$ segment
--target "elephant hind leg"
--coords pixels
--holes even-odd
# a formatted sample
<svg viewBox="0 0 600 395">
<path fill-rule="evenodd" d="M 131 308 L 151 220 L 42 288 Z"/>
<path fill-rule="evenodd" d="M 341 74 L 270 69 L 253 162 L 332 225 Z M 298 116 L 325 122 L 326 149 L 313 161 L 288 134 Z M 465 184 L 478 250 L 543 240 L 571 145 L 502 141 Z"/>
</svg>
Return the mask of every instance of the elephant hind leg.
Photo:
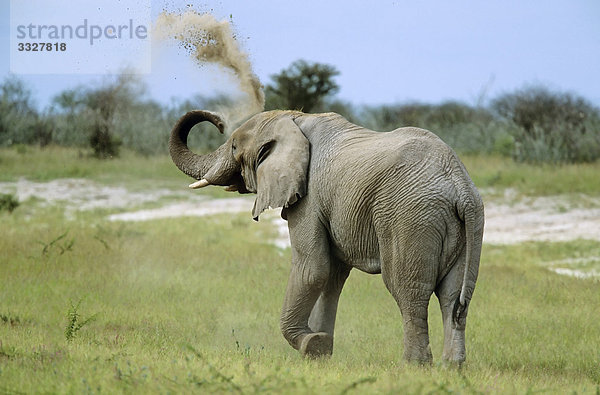
<svg viewBox="0 0 600 395">
<path fill-rule="evenodd" d="M 427 313 L 429 300 L 433 291 L 421 289 L 412 289 L 409 296 L 406 294 L 397 302 L 401 310 L 404 326 L 404 360 L 420 364 L 428 364 L 432 363 L 432 356 L 429 341 Z"/>
<path fill-rule="evenodd" d="M 464 306 L 458 306 L 462 280 L 461 262 L 460 258 L 451 270 L 440 283 L 436 289 L 436 293 L 439 300 L 442 315 L 444 330 L 444 337 L 443 362 L 460 365 L 466 360 L 465 332 L 468 307 L 468 303 Z"/>
<path fill-rule="evenodd" d="M 429 301 L 434 290 L 434 281 L 424 274 L 418 275 L 413 279 L 409 278 L 394 272 L 388 273 L 384 270 L 382 273 L 386 286 L 396 301 L 401 311 L 404 325 L 404 360 L 420 364 L 430 364 L 433 360 L 429 342 L 428 323 L 428 307 Z M 425 266 L 419 264 L 411 265 L 412 267 L 427 271 Z"/>
</svg>

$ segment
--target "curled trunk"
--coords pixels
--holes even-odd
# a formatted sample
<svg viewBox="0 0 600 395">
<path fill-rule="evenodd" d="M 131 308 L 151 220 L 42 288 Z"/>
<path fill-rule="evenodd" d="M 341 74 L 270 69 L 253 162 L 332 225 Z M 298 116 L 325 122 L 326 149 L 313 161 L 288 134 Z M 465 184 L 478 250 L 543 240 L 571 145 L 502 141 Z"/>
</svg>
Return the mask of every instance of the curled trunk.
<svg viewBox="0 0 600 395">
<path fill-rule="evenodd" d="M 235 172 L 236 165 L 230 156 L 227 145 L 225 144 L 221 146 L 215 151 L 205 155 L 200 155 L 196 154 L 189 149 L 187 145 L 187 137 L 192 127 L 197 124 L 204 121 L 209 121 L 218 128 L 222 134 L 225 126 L 221 119 L 217 114 L 207 111 L 199 110 L 195 110 L 187 113 L 182 117 L 178 121 L 172 130 L 169 141 L 169 150 L 172 160 L 179 169 L 186 174 L 198 180 L 204 178 L 210 170 L 211 176 L 209 180 L 210 184 L 229 185 L 229 180 Z"/>
</svg>

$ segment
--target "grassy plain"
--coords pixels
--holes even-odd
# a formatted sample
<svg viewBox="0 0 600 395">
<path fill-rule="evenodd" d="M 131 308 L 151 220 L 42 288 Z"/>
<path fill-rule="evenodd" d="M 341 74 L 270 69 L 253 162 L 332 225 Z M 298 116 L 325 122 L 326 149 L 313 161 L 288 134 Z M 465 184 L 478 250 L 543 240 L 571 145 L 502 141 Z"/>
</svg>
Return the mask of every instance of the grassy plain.
<svg viewBox="0 0 600 395">
<path fill-rule="evenodd" d="M 559 276 L 547 268 L 548 263 L 573 258 L 600 257 L 599 242 L 529 243 L 506 246 L 485 245 L 476 292 L 472 301 L 467 332 L 468 361 L 459 372 L 439 364 L 442 345 L 441 316 L 434 296 L 430 308 L 431 341 L 435 362 L 431 367 L 410 366 L 402 363 L 402 325 L 398 309 L 379 277 L 353 271 L 342 295 L 338 315 L 334 356 L 329 360 L 303 361 L 278 332 L 278 318 L 289 267 L 289 250 L 281 250 L 268 242 L 275 232 L 267 221 L 253 222 L 248 214 L 158 220 L 132 223 L 106 221 L 106 211 L 85 211 L 66 216 L 64 206 L 44 206 L 34 199 L 23 202 L 13 213 L 0 213 L 0 393 L 148 393 L 236 392 L 241 393 L 533 393 L 600 393 L 600 281 Z M 11 150 L 0 150 L 0 178 L 4 181 L 22 178 L 44 181 L 62 177 L 83 177 L 107 184 L 127 185 L 137 190 L 153 187 L 183 188 L 188 180 L 165 158 L 145 158 L 126 153 L 122 159 L 101 162 L 58 147 L 41 151 L 28 148 L 24 154 Z M 600 166 L 549 168 L 518 165 L 501 158 L 466 157 L 465 162 L 478 186 L 500 189 L 510 187 L 524 194 L 546 194 L 572 192 L 600 195 L 600 184 L 587 185 Z M 210 194 L 222 194 L 214 187 Z"/>
<path fill-rule="evenodd" d="M 120 158 L 112 160 L 97 160 L 84 151 L 61 147 L 49 147 L 42 149 L 29 146 L 18 146 L 17 149 L 0 149 L 0 181 L 14 181 L 20 177 L 35 181 L 47 181 L 58 178 L 84 178 L 107 184 L 122 183 L 132 188 L 155 187 L 168 187 L 179 188 L 191 179 L 179 171 L 167 156 L 159 156 L 145 157 L 124 149 Z M 579 193 L 600 196 L 600 162 L 557 166 L 517 163 L 508 158 L 499 156 L 460 155 L 476 185 L 487 193 L 511 188 L 524 195 L 533 196 L 543 196 L 561 194 L 575 194 Z M 215 193 L 220 190 L 214 187 L 209 193 Z M 221 196 L 232 196 L 228 194 L 217 193 Z"/>
</svg>

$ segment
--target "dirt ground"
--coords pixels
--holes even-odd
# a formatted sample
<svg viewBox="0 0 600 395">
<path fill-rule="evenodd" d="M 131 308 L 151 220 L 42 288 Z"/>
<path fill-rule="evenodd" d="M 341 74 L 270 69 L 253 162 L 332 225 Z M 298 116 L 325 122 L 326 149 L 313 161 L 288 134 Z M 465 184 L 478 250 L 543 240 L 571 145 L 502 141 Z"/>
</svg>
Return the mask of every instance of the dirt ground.
<svg viewBox="0 0 600 395">
<path fill-rule="evenodd" d="M 180 190 L 156 189 L 151 191 L 133 192 L 124 187 L 112 186 L 104 186 L 85 179 L 61 179 L 40 183 L 21 179 L 16 182 L 8 182 L 0 183 L 0 193 L 15 193 L 21 202 L 34 197 L 43 205 L 62 203 L 66 205 L 68 214 L 76 211 L 103 208 L 122 212 L 107 216 L 110 221 L 141 221 L 159 218 L 170 218 L 184 216 L 201 216 L 225 213 L 251 212 L 254 197 L 240 197 L 232 194 L 232 198 L 224 199 L 209 199 L 184 188 Z M 509 244 L 527 241 L 567 241 L 579 238 L 596 240 L 600 240 L 600 199 L 587 196 L 520 197 L 513 191 L 505 191 L 504 196 L 485 199 L 486 223 L 483 242 L 498 244 Z M 270 210 L 265 217 L 277 228 L 279 236 L 273 243 L 283 248 L 289 246 L 286 222 L 280 218 L 278 210 Z M 134 209 L 146 204 L 161 205 L 151 209 Z"/>
</svg>

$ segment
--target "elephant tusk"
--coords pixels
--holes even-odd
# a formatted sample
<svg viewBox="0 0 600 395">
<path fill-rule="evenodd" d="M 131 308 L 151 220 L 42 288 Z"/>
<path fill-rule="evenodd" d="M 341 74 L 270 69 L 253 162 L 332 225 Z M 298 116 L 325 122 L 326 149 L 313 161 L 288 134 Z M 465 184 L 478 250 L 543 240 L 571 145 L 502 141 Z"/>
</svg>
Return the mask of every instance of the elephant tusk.
<svg viewBox="0 0 600 395">
<path fill-rule="evenodd" d="M 189 188 L 193 189 L 197 189 L 205 187 L 211 184 L 206 179 L 202 179 L 189 185 Z"/>
</svg>

